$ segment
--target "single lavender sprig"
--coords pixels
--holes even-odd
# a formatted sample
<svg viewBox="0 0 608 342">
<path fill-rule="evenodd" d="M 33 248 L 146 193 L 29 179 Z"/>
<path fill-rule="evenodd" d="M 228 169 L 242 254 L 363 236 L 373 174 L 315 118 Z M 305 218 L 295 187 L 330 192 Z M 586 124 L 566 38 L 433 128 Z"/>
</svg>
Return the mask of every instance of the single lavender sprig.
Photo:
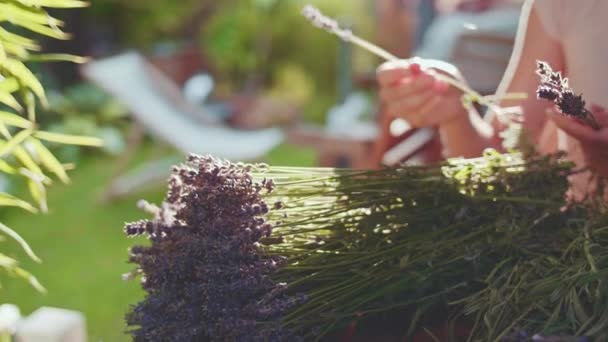
<svg viewBox="0 0 608 342">
<path fill-rule="evenodd" d="M 306 5 L 302 11 L 302 15 L 310 21 L 315 26 L 337 36 L 344 41 L 357 45 L 382 58 L 388 61 L 395 61 L 400 59 L 396 56 L 392 55 L 392 54 L 376 45 L 369 42 L 353 34 L 352 30 L 341 28 L 337 21 L 325 15 L 317 8 L 311 5 Z"/>
<path fill-rule="evenodd" d="M 581 95 L 577 95 L 570 87 L 568 78 L 562 76 L 559 71 L 553 71 L 551 67 L 548 63 L 541 61 L 537 61 L 537 69 L 536 73 L 540 76 L 540 83 L 537 89 L 537 98 L 544 99 L 553 102 L 561 113 L 581 120 L 597 131 L 601 128 L 592 113 L 586 109 L 586 103 Z"/>
<path fill-rule="evenodd" d="M 415 58 L 403 60 L 374 44 L 357 36 L 350 30 L 340 27 L 337 21 L 325 15 L 318 9 L 311 5 L 306 5 L 302 11 L 302 15 L 310 21 L 313 25 L 339 37 L 340 39 L 358 46 L 370 52 L 387 61 L 403 61 L 408 64 L 419 63 Z M 498 100 L 506 98 L 525 98 L 525 94 L 511 94 L 507 96 L 503 96 L 499 98 L 495 96 L 489 97 L 485 97 L 480 94 L 468 86 L 464 81 L 460 80 L 456 77 L 452 77 L 436 72 L 430 68 L 422 65 L 426 72 L 432 75 L 437 79 L 451 85 L 460 90 L 465 94 L 463 103 L 477 102 L 487 107 L 498 115 L 506 115 L 506 111 L 497 104 Z M 439 65 L 433 65 L 433 68 L 441 70 L 451 75 L 455 74 Z"/>
</svg>

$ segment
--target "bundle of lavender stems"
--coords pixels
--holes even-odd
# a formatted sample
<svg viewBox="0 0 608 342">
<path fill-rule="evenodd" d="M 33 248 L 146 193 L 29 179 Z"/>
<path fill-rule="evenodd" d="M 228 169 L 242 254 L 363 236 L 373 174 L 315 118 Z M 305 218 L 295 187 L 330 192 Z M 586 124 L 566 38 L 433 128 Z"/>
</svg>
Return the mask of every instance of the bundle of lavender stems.
<svg viewBox="0 0 608 342">
<path fill-rule="evenodd" d="M 443 325 L 448 336 L 439 340 L 528 341 L 537 333 L 559 336 L 586 336 L 599 341 L 608 337 L 608 296 L 605 290 L 608 268 L 608 217 L 599 209 L 582 204 L 567 203 L 564 197 L 572 167 L 558 156 L 523 158 L 518 154 L 502 154 L 489 150 L 483 157 L 424 167 L 397 167 L 371 171 L 237 164 L 207 156 L 190 156 L 185 164 L 175 167 L 165 201 L 158 207 L 144 202 L 143 206 L 154 218 L 125 225 L 128 236 L 146 235 L 151 244 L 132 247 L 129 260 L 138 266 L 128 277 L 140 276 L 148 296 L 131 310 L 126 318 L 135 341 L 294 341 L 334 340 L 343 330 L 353 329 L 359 334 L 388 333 L 401 338 L 434 331 Z M 544 341 L 571 341 L 564 338 Z"/>
</svg>

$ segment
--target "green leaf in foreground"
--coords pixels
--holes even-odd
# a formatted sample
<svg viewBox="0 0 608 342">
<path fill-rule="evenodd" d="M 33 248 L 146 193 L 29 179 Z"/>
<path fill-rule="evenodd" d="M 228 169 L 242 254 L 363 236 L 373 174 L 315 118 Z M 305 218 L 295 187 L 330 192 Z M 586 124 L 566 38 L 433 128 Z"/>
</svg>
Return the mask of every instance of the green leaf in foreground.
<svg viewBox="0 0 608 342">
<path fill-rule="evenodd" d="M 34 135 L 38 138 L 45 141 L 57 143 L 84 146 L 99 147 L 103 145 L 103 141 L 99 138 L 83 136 L 70 135 L 58 133 L 44 132 L 36 132 Z"/>
<path fill-rule="evenodd" d="M 13 152 L 13 150 L 26 140 L 26 139 L 32 135 L 33 131 L 31 129 L 27 129 L 21 131 L 12 138 L 11 140 L 3 142 L 3 144 L 0 144 L 0 157 L 2 157 Z"/>
<path fill-rule="evenodd" d="M 31 248 L 27 243 L 20 235 L 10 228 L 2 223 L 0 223 L 0 232 L 3 233 L 8 236 L 15 240 L 22 248 L 30 258 L 36 262 L 40 263 L 41 259 L 37 257 Z"/>
<path fill-rule="evenodd" d="M 35 139 L 29 139 L 28 142 L 32 145 L 39 157 L 41 162 L 46 168 L 52 172 L 64 183 L 69 183 L 69 178 L 63 166 L 59 160 L 49 151 L 47 147 L 42 144 L 39 140 Z"/>
<path fill-rule="evenodd" d="M 67 54 L 34 54 L 36 55 L 31 55 L 27 57 L 27 61 L 36 62 L 70 62 L 80 64 L 86 63 L 89 59 L 85 57 L 78 56 Z"/>
<path fill-rule="evenodd" d="M 37 209 L 31 205 L 31 204 L 12 195 L 5 193 L 1 193 L 0 191 L 0 207 L 17 207 L 23 209 L 32 213 L 37 213 Z"/>
<path fill-rule="evenodd" d="M 18 262 L 14 259 L 0 253 L 0 268 L 2 268 L 11 275 L 21 278 L 27 281 L 33 287 L 38 291 L 42 293 L 46 293 L 46 289 L 41 285 L 37 278 L 27 271 L 18 266 Z"/>
<path fill-rule="evenodd" d="M 25 129 L 30 128 L 34 125 L 33 124 L 32 122 L 16 114 L 4 111 L 0 111 L 0 122 L 1 122 L 9 126 L 17 127 Z"/>
</svg>

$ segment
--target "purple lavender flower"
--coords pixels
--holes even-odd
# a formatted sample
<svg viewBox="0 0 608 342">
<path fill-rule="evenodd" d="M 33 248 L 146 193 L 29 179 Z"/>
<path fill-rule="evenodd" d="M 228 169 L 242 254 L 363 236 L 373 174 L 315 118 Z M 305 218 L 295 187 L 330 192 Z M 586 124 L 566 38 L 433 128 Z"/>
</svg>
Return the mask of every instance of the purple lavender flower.
<svg viewBox="0 0 608 342">
<path fill-rule="evenodd" d="M 560 93 L 557 89 L 547 86 L 539 86 L 537 90 L 537 97 L 551 101 L 555 101 L 560 97 Z"/>
<path fill-rule="evenodd" d="M 273 281 L 271 276 L 281 265 L 283 259 L 261 253 L 257 244 L 261 238 L 271 236 L 272 226 L 263 219 L 269 208 L 262 198 L 263 191 L 271 192 L 275 186 L 270 179 L 258 184 L 253 181 L 250 172 L 253 166 L 231 163 L 211 157 L 191 155 L 185 164 L 173 169 L 166 198 L 162 206 L 153 210 L 154 218 L 126 224 L 125 231 L 128 236 L 146 235 L 151 242 L 151 246 L 134 246 L 130 252 L 130 262 L 138 264 L 138 272 L 142 274 L 142 286 L 148 293 L 145 299 L 133 307 L 126 319 L 135 341 L 269 341 L 298 340 L 298 335 L 281 327 L 280 320 L 287 312 L 307 299 L 302 296 L 289 296 L 285 291 L 285 285 Z"/>
<path fill-rule="evenodd" d="M 592 113 L 586 109 L 586 104 L 581 94 L 577 96 L 569 86 L 568 78 L 563 77 L 561 73 L 553 71 L 549 64 L 541 61 L 537 61 L 537 68 L 536 72 L 540 77 L 540 84 L 537 90 L 537 98 L 544 99 L 553 102 L 562 114 L 577 118 L 585 122 L 595 129 L 600 128 Z"/>
</svg>

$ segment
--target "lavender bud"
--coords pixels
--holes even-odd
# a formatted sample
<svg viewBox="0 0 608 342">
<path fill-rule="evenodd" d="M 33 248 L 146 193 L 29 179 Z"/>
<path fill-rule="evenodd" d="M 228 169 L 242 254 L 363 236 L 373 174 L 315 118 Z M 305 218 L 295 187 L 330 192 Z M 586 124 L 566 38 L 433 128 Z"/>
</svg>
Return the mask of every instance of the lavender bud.
<svg viewBox="0 0 608 342">
<path fill-rule="evenodd" d="M 557 101 L 558 106 L 562 113 L 570 115 L 576 117 L 585 117 L 585 102 L 582 97 L 582 95 L 575 95 L 572 91 L 568 90 L 563 92 L 561 98 Z"/>
<path fill-rule="evenodd" d="M 340 28 L 336 21 L 329 18 L 323 15 L 320 10 L 315 7 L 311 5 L 306 5 L 302 11 L 302 15 L 312 23 L 316 27 L 330 31 L 335 30 Z"/>
<path fill-rule="evenodd" d="M 545 99 L 550 101 L 554 101 L 560 97 L 560 95 L 559 91 L 553 88 L 545 86 L 540 86 L 537 91 L 537 98 L 541 99 Z"/>
<path fill-rule="evenodd" d="M 269 211 L 268 205 L 266 203 L 262 203 L 260 204 L 261 214 L 267 214 Z"/>
</svg>

